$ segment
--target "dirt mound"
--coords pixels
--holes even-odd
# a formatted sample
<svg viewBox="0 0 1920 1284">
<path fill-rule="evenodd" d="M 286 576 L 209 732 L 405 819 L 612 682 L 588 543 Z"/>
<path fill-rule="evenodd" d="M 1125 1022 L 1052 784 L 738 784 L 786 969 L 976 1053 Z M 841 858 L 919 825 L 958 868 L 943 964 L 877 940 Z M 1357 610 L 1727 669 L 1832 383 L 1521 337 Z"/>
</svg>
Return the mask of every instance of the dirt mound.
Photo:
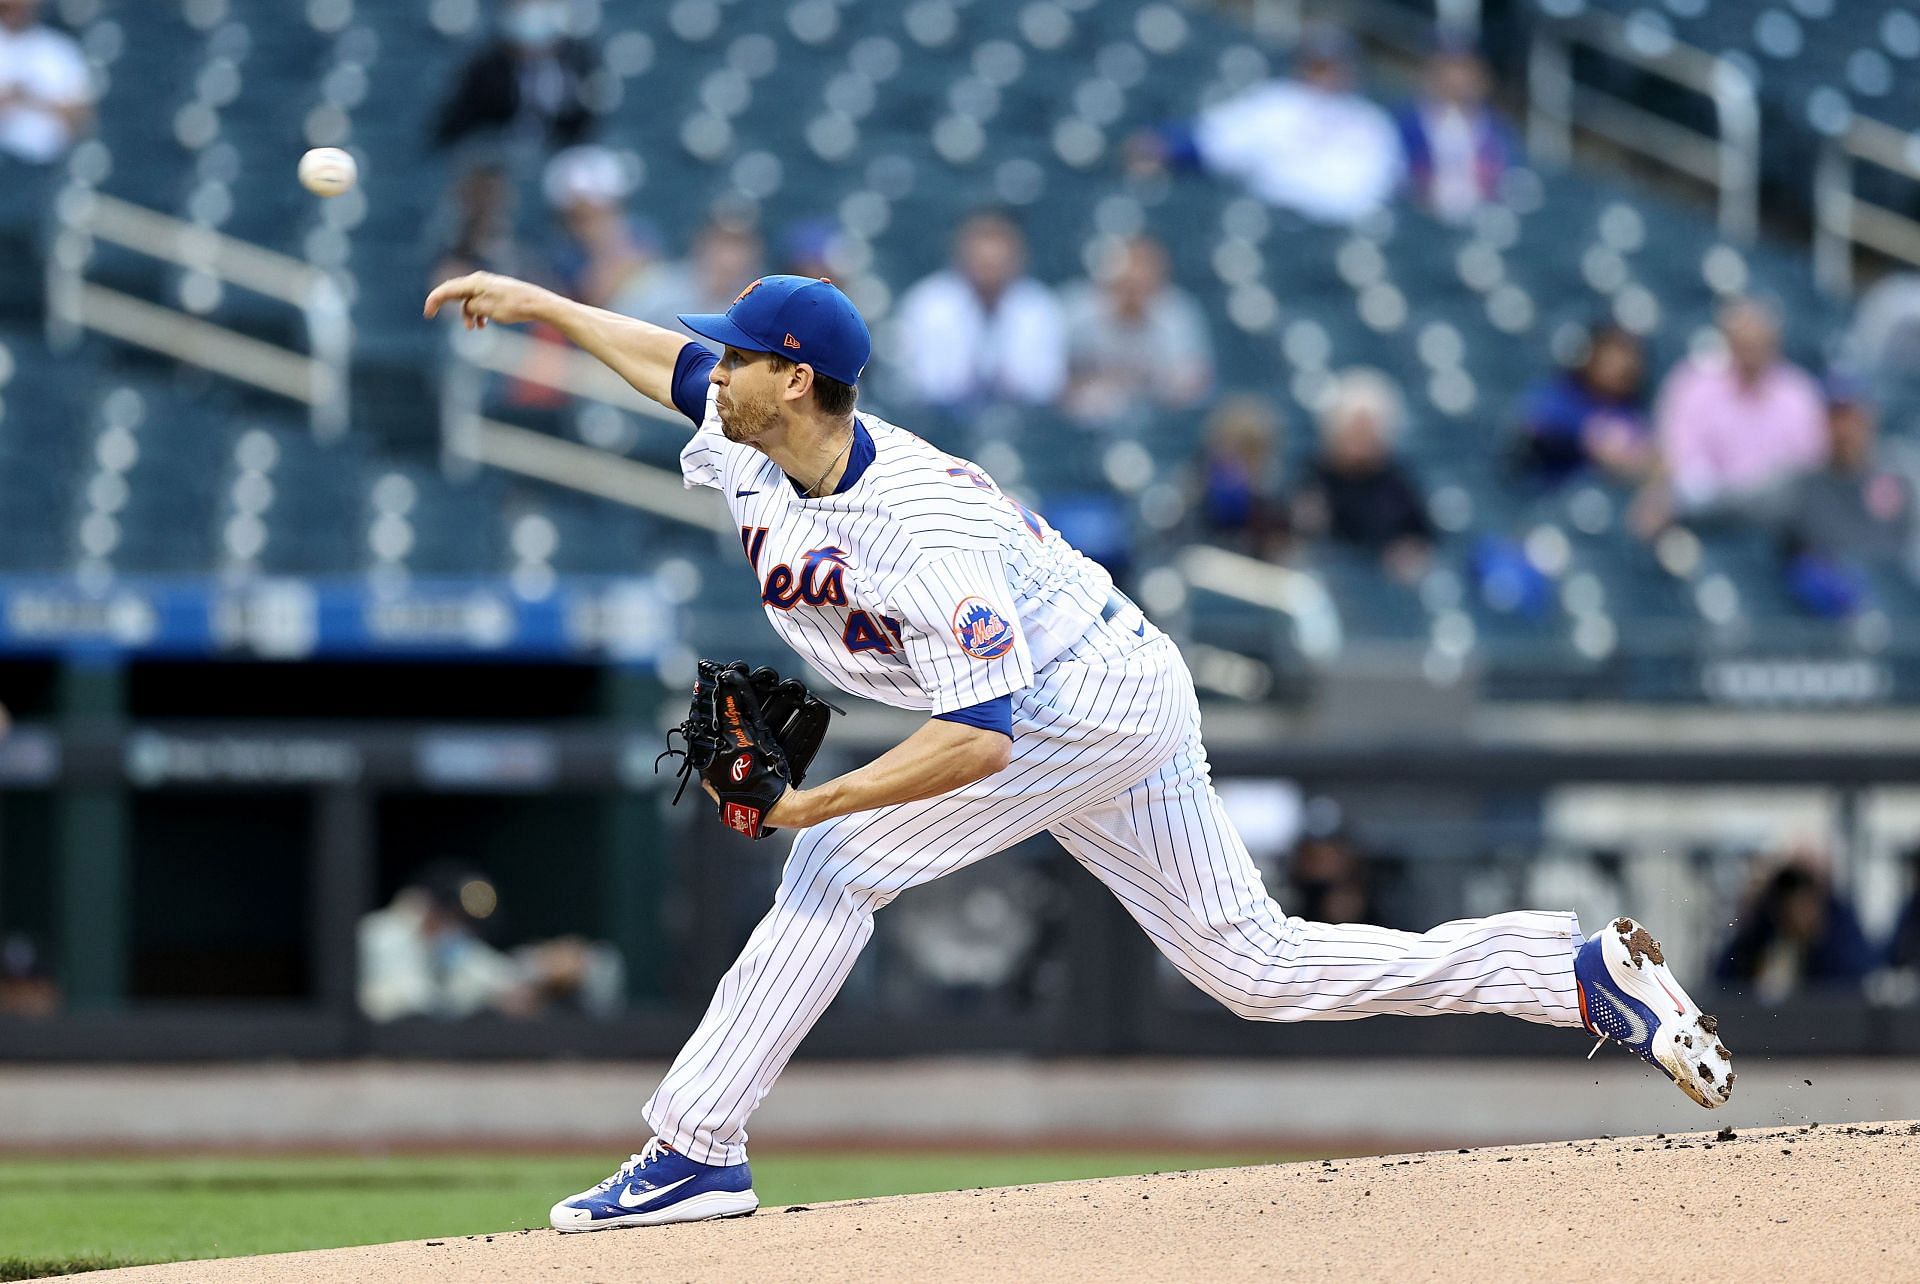
<svg viewBox="0 0 1920 1284">
<path fill-rule="evenodd" d="M 84 1277 L 91 1284 L 213 1284 L 267 1280 L 292 1284 L 583 1283 L 612 1280 L 813 1281 L 990 1278 L 1000 1281 L 1082 1281 L 1286 1278 L 1632 1279 L 1824 1278 L 1841 1268 L 1855 1280 L 1920 1279 L 1920 1122 L 1611 1139 L 942 1193 L 768 1210 L 745 1220 L 573 1236 L 527 1232 L 109 1271 Z"/>
</svg>

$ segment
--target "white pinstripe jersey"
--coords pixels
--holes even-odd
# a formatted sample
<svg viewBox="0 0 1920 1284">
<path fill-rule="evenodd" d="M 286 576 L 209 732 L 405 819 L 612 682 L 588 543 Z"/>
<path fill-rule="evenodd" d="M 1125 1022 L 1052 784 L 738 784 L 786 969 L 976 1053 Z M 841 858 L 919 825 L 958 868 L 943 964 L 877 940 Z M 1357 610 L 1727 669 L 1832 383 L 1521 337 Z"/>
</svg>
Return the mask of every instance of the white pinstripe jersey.
<svg viewBox="0 0 1920 1284">
<path fill-rule="evenodd" d="M 1024 690 L 1042 667 L 1096 625 L 1114 587 L 1108 572 L 1071 546 L 1041 518 L 1003 493 L 982 470 L 871 414 L 857 415 L 873 441 L 874 459 L 850 488 L 833 495 L 803 500 L 777 465 L 758 450 L 723 437 L 710 388 L 705 420 L 680 454 L 685 484 L 719 489 L 729 504 L 768 617 L 784 641 L 841 689 L 897 707 L 943 714 Z"/>
</svg>

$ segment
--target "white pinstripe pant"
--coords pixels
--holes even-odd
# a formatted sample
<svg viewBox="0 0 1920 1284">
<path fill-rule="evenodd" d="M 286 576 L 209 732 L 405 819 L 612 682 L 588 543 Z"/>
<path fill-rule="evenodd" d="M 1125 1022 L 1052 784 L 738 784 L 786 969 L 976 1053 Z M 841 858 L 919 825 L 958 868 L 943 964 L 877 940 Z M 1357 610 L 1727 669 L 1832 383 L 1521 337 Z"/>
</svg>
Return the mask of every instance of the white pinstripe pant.
<svg viewBox="0 0 1920 1284">
<path fill-rule="evenodd" d="M 1211 787 L 1192 683 L 1173 643 L 1148 625 L 1145 639 L 1104 624 L 1040 672 L 1035 686 L 1016 700 L 1015 757 L 1004 772 L 944 797 L 837 818 L 799 835 L 772 906 L 723 980 L 704 1018 L 644 1110 L 657 1135 L 697 1162 L 734 1164 L 746 1158 L 746 1120 L 842 985 L 873 930 L 873 913 L 901 893 L 1047 830 L 1110 888 L 1184 976 L 1242 1018 L 1279 1021 L 1355 1019 L 1371 1015 L 1493 1011 L 1547 1024 L 1579 1027 L 1572 967 L 1581 932 L 1573 913 L 1528 911 L 1454 922 L 1417 934 L 1359 925 L 1327 925 L 1287 917 L 1271 897 Z"/>
</svg>

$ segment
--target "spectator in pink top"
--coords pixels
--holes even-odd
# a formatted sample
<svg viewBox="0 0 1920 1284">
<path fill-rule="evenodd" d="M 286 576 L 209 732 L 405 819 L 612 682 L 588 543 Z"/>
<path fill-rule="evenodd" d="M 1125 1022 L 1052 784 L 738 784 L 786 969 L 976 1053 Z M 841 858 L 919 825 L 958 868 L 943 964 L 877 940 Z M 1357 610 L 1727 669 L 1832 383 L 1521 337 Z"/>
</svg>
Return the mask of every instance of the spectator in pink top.
<svg viewBox="0 0 1920 1284">
<path fill-rule="evenodd" d="M 1780 318 L 1770 306 L 1751 298 L 1729 302 L 1718 317 L 1726 351 L 1687 359 L 1670 372 L 1656 404 L 1655 426 L 1673 504 L 1680 515 L 1746 511 L 1825 462 L 1828 447 L 1821 391 L 1812 376 L 1780 355 Z"/>
</svg>

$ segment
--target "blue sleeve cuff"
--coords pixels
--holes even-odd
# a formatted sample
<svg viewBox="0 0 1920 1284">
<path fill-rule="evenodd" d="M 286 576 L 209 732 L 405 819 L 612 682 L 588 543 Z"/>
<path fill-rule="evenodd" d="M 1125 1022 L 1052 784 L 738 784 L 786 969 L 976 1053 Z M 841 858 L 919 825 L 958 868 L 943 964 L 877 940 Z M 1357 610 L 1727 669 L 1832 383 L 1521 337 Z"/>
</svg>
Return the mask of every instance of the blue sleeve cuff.
<svg viewBox="0 0 1920 1284">
<path fill-rule="evenodd" d="M 1192 169 L 1201 167 L 1202 161 L 1195 126 L 1189 122 L 1173 122 L 1161 125 L 1157 130 L 1165 161 L 1170 167 Z"/>
<path fill-rule="evenodd" d="M 939 719 L 997 732 L 1012 738 L 1011 695 L 1003 695 L 975 705 L 934 716 Z"/>
<path fill-rule="evenodd" d="M 712 350 L 697 342 L 687 342 L 677 354 L 671 384 L 673 405 L 699 428 L 705 419 L 710 375 L 719 358 Z"/>
</svg>

